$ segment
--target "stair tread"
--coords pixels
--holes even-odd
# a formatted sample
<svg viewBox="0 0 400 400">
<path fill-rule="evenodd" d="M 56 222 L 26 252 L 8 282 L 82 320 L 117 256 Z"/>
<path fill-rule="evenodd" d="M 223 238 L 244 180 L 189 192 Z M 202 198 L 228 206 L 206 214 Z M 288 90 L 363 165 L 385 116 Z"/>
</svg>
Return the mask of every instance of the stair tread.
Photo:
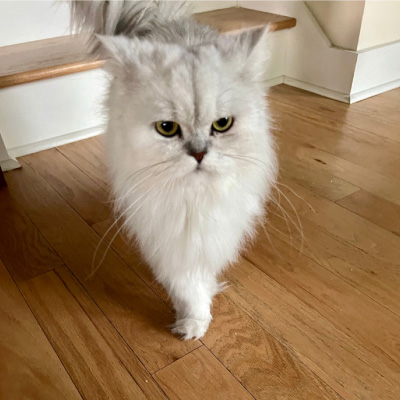
<svg viewBox="0 0 400 400">
<path fill-rule="evenodd" d="M 295 18 L 244 8 L 233 7 L 224 9 L 210 11 L 196 14 L 195 17 L 199 23 L 211 26 L 223 33 L 242 31 L 242 30 L 258 28 L 270 24 L 269 31 L 276 31 L 291 28 L 296 25 L 296 20 Z"/>
<path fill-rule="evenodd" d="M 88 54 L 83 38 L 76 35 L 68 35 L 59 37 L 0 47 L 0 88 L 12 86 L 19 84 L 92 69 L 100 67 L 104 61 L 95 59 Z M 201 23 L 209 25 L 223 33 L 234 32 L 261 27 L 270 24 L 270 32 L 290 28 L 296 26 L 296 20 L 292 18 L 243 8 L 228 8 L 226 9 L 216 10 L 195 14 L 195 18 Z"/>
<path fill-rule="evenodd" d="M 28 71 L 33 69 L 44 68 L 51 66 L 83 61 L 88 57 L 84 42 L 77 36 L 69 36 L 64 36 L 1 47 L 0 48 L 0 76 L 8 75 Z"/>
</svg>

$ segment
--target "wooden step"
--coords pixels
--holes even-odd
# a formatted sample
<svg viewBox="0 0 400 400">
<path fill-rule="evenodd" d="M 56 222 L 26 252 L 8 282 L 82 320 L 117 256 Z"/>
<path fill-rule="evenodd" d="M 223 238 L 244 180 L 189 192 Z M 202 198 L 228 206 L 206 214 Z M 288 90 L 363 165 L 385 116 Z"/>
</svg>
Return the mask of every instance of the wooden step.
<svg viewBox="0 0 400 400">
<path fill-rule="evenodd" d="M 243 8 L 237 8 L 233 7 L 229 8 L 199 13 L 195 15 L 196 20 L 202 24 L 209 25 L 216 29 L 222 33 L 230 33 L 242 31 L 248 29 L 254 29 L 269 25 L 269 31 L 277 31 L 292 28 L 296 26 L 296 19 L 289 17 L 274 14 L 260 11 Z"/>
<path fill-rule="evenodd" d="M 20 84 L 69 74 L 88 70 L 100 67 L 103 63 L 103 60 L 95 60 L 89 56 L 83 40 L 76 35 L 69 36 L 64 36 L 2 47 L 0 49 L 0 88 L 12 86 Z"/>
<path fill-rule="evenodd" d="M 104 60 L 94 59 L 87 52 L 84 42 L 77 35 L 65 36 L 0 47 L 0 89 L 24 83 L 61 76 L 97 68 L 104 64 Z M 248 29 L 253 29 L 270 24 L 270 31 L 276 31 L 291 28 L 296 25 L 296 19 L 288 17 L 242 8 L 228 8 L 195 14 L 195 18 L 201 23 L 211 26 L 223 33 L 237 32 Z"/>
</svg>

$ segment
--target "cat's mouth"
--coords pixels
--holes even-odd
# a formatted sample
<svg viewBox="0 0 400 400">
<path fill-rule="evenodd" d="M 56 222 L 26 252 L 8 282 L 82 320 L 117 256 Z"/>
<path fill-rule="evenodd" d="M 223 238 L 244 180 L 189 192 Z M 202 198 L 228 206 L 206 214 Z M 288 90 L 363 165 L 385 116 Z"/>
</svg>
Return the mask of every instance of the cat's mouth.
<svg viewBox="0 0 400 400">
<path fill-rule="evenodd" d="M 204 164 L 202 163 L 198 163 L 196 167 L 193 169 L 193 173 L 204 173 L 208 172 L 208 170 Z"/>
</svg>

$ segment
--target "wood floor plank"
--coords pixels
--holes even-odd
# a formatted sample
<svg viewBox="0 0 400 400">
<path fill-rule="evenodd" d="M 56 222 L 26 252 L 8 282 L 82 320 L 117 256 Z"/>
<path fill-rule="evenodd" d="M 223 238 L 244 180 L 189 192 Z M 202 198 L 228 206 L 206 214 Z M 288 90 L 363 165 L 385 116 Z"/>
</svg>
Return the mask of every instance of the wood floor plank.
<svg viewBox="0 0 400 400">
<path fill-rule="evenodd" d="M 99 186 L 61 153 L 55 149 L 50 149 L 25 157 L 25 161 L 36 169 L 47 181 L 82 217 L 89 225 L 94 224 L 107 219 L 111 217 L 112 213 L 109 206 L 109 196 L 107 192 Z M 95 202 L 96 207 L 92 207 Z"/>
<path fill-rule="evenodd" d="M 286 155 L 301 162 L 306 167 L 345 180 L 360 188 L 394 203 L 400 205 L 400 180 L 380 174 L 369 169 L 348 161 L 312 146 L 298 140 L 281 136 L 278 141 L 281 151 Z"/>
<path fill-rule="evenodd" d="M 392 123 L 397 123 L 397 127 L 400 122 L 399 107 L 399 90 L 397 89 L 395 90 L 391 90 L 381 94 L 380 96 L 374 96 L 368 99 L 368 101 L 362 101 L 355 103 L 353 108 L 355 112 L 361 112 L 368 120 L 371 116 L 380 118 L 380 120 L 394 122 Z M 399 131 L 393 128 L 393 134 L 399 133 Z M 379 129 L 376 130 L 379 132 Z"/>
<path fill-rule="evenodd" d="M 0 227 L 0 257 L 2 258 L 14 280 L 18 282 L 34 277 L 62 265 L 62 261 L 58 257 L 45 239 L 16 202 L 10 195 L 7 189 L 0 191 L 0 214 L 1 218 Z"/>
<path fill-rule="evenodd" d="M 251 251 L 248 252 L 247 258 L 261 270 L 331 322 L 336 328 L 349 336 L 357 343 L 362 345 L 390 368 L 400 373 L 400 317 L 394 314 L 351 285 L 322 266 L 303 256 L 293 256 L 289 245 L 274 236 L 270 236 L 273 247 L 263 245 L 267 241 L 262 235 Z"/>
<path fill-rule="evenodd" d="M 253 398 L 205 347 L 201 347 L 165 368 L 159 371 L 155 374 L 155 378 L 171 400 L 199 400 L 214 399 L 222 400 L 241 399 L 245 400 Z"/>
<path fill-rule="evenodd" d="M 85 399 L 114 399 L 118 400 L 122 398 L 146 399 L 145 395 L 132 377 L 122 364 L 112 349 L 106 342 L 80 306 L 55 273 L 52 271 L 20 284 L 21 290 L 37 319 L 80 392 Z"/>
<path fill-rule="evenodd" d="M 87 174 L 89 177 L 106 191 L 110 193 L 110 187 L 106 165 L 106 157 L 104 151 L 103 141 L 104 137 L 100 135 L 88 139 L 58 147 L 57 148 L 60 152 Z"/>
<path fill-rule="evenodd" d="M 295 259 L 302 254 L 322 265 L 333 273 L 396 314 L 400 316 L 400 293 L 398 289 L 400 282 L 400 275 L 398 266 L 392 263 L 377 260 L 368 254 L 345 242 L 305 217 L 301 217 L 303 240 L 298 232 L 294 228 L 289 233 L 286 223 L 282 217 L 270 213 L 266 230 L 270 234 L 276 235 L 294 249 L 289 256 Z M 257 243 L 261 241 L 264 246 L 270 246 L 270 240 L 261 231 Z"/>
<path fill-rule="evenodd" d="M 86 313 L 90 319 L 109 346 L 117 356 L 139 386 L 148 399 L 160 400 L 166 398 L 157 385 L 149 373 L 122 337 L 83 288 L 66 267 L 62 267 L 55 270 L 56 273 L 81 307 Z"/>
<path fill-rule="evenodd" d="M 281 154 L 279 158 L 280 174 L 291 179 L 298 184 L 319 195 L 333 201 L 339 200 L 352 194 L 360 189 L 356 186 L 339 178 L 337 178 L 326 173 L 322 173 L 306 166 L 302 165 L 302 163 Z"/>
<path fill-rule="evenodd" d="M 0 387 L 0 398 L 6 400 L 30 399 L 34 400 L 51 399 L 64 399 L 75 400 L 82 399 L 80 395 L 38 324 L 0 259 Z"/>
<path fill-rule="evenodd" d="M 274 400 L 289 399 L 305 400 L 334 399 L 341 398 L 286 349 L 282 344 L 263 329 L 243 311 L 237 307 L 224 295 L 220 295 L 214 300 L 213 309 L 213 321 L 207 333 L 202 341 L 211 351 L 256 399 Z"/>
<path fill-rule="evenodd" d="M 366 149 L 371 149 L 367 145 L 376 145 L 378 149 L 375 156 L 381 155 L 383 150 L 392 147 L 390 154 L 398 154 L 400 150 L 400 142 L 387 138 L 376 133 L 376 130 L 355 128 L 351 125 L 347 124 L 345 115 L 338 119 L 329 119 L 329 113 L 325 111 L 324 115 L 320 114 L 313 108 L 304 107 L 299 108 L 298 104 L 292 101 L 284 103 L 279 96 L 270 96 L 270 107 L 273 113 L 278 116 L 279 121 L 286 121 L 287 114 L 291 113 L 294 121 L 300 121 L 306 123 L 311 122 L 315 129 L 319 129 L 320 132 L 327 136 L 327 144 L 335 143 L 334 139 L 339 139 L 346 144 L 357 142 Z M 315 130 L 311 133 L 310 138 L 314 136 Z M 367 152 L 366 154 L 372 154 L 374 152 Z M 393 134 L 395 131 L 393 126 Z"/>
<path fill-rule="evenodd" d="M 385 229 L 400 236 L 400 205 L 392 203 L 380 197 L 363 190 L 361 190 L 340 200 L 337 203 L 349 210 L 367 219 Z"/>
<path fill-rule="evenodd" d="M 267 332 L 285 344 L 302 362 L 346 400 L 361 399 L 378 399 L 393 400 L 397 399 L 400 388 L 400 372 L 393 371 L 372 354 L 333 326 L 329 321 L 324 318 L 254 266 L 242 259 L 235 267 L 230 270 L 228 277 L 231 284 L 225 293 L 235 304 L 241 308 L 260 324 Z"/>
<path fill-rule="evenodd" d="M 92 270 L 92 258 L 100 238 L 62 198 L 22 159 L 23 169 L 8 172 L 9 190 L 58 254 L 121 334 L 150 372 L 154 372 L 181 357 L 199 346 L 198 342 L 184 342 L 173 336 L 167 327 L 174 321 L 173 313 L 111 249 L 107 254 L 102 265 L 90 280 L 89 276 Z"/>
<path fill-rule="evenodd" d="M 291 210 L 291 206 L 281 196 L 281 205 L 287 214 L 284 219 L 280 210 L 271 209 L 266 226 L 270 231 L 288 244 L 333 272 L 400 316 L 400 294 L 398 290 L 400 283 L 400 272 L 398 266 L 398 249 L 397 245 L 398 237 L 368 221 L 330 202 L 325 203 L 325 199 L 319 198 L 293 182 L 285 181 L 290 190 L 285 186 L 278 185 L 293 206 L 300 214 L 301 228 L 303 239 L 294 227 L 296 217 Z M 381 246 L 389 246 L 388 250 L 391 255 L 391 259 L 387 260 L 377 257 L 377 253 L 382 253 Z M 369 244 L 360 249 L 360 245 L 366 238 L 370 239 Z M 287 227 L 287 221 L 292 227 L 290 232 Z M 385 239 L 387 235 L 391 236 L 389 242 Z M 363 239 L 358 242 L 357 237 Z M 331 205 L 335 206 L 332 212 Z"/>
<path fill-rule="evenodd" d="M 311 111 L 308 115 L 303 109 L 299 110 L 297 106 L 284 105 L 270 100 L 270 107 L 272 115 L 277 116 L 275 123 L 277 128 L 275 131 L 277 135 L 282 136 L 283 135 L 299 139 L 308 144 L 369 169 L 387 176 L 391 176 L 400 180 L 400 143 L 390 142 L 383 138 L 364 132 L 355 131 L 345 125 L 338 127 L 332 126 L 326 123 L 321 119 L 314 116 Z"/>
<path fill-rule="evenodd" d="M 315 223 L 330 234 L 372 256 L 378 261 L 387 262 L 396 265 L 400 265 L 399 253 L 400 243 L 400 238 L 396 235 L 359 216 L 335 203 L 313 193 L 292 181 L 282 180 L 296 193 L 296 197 L 288 188 L 280 186 L 281 191 L 289 198 L 296 211 L 302 219 L 304 218 Z"/>
<path fill-rule="evenodd" d="M 272 99 L 276 101 L 285 104 L 298 106 L 300 103 L 302 109 L 306 108 L 312 111 L 314 115 L 319 117 L 328 123 L 339 127 L 345 125 L 350 126 L 363 132 L 367 132 L 396 142 L 400 142 L 400 135 L 398 131 L 398 124 L 400 123 L 399 112 L 392 109 L 396 106 L 395 99 L 385 100 L 385 108 L 380 104 L 384 98 L 389 96 L 389 92 L 380 95 L 377 99 L 377 104 L 372 97 L 366 102 L 362 101 L 351 105 L 336 101 L 299 89 L 285 85 L 278 85 L 271 88 L 269 94 Z M 383 113 L 382 110 L 388 110 Z"/>
</svg>

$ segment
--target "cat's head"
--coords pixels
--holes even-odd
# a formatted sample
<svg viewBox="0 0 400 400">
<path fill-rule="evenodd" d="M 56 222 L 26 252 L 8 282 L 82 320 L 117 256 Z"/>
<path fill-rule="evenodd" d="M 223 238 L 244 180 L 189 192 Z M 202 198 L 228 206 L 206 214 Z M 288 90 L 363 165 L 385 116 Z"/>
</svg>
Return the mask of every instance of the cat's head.
<svg viewBox="0 0 400 400">
<path fill-rule="evenodd" d="M 260 29 L 235 35 L 221 35 L 210 41 L 189 47 L 180 44 L 164 43 L 144 38 L 127 38 L 122 36 L 100 37 L 103 47 L 109 54 L 108 70 L 113 76 L 108 104 L 110 115 L 109 127 L 114 152 L 113 156 L 120 164 L 119 173 L 126 170 L 126 177 L 143 168 L 158 164 L 158 170 L 171 164 L 174 170 L 168 172 L 178 179 L 189 179 L 193 184 L 207 183 L 210 179 L 238 174 L 250 168 L 263 168 L 263 163 L 274 163 L 269 133 L 263 80 L 267 55 L 267 35 L 265 30 Z"/>
</svg>

